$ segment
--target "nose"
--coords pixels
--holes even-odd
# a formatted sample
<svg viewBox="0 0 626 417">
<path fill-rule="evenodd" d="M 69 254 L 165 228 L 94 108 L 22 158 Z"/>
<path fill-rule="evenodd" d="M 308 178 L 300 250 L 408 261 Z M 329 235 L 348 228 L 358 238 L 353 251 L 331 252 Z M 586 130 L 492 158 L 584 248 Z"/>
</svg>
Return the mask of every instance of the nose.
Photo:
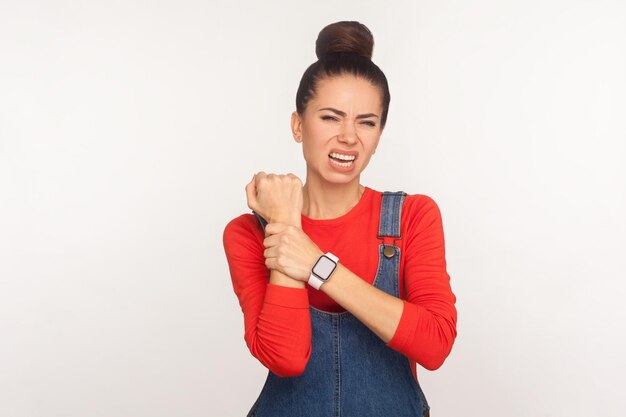
<svg viewBox="0 0 626 417">
<path fill-rule="evenodd" d="M 352 123 L 345 123 L 342 127 L 340 132 L 338 136 L 338 140 L 343 143 L 350 145 L 354 144 L 358 139 L 357 133 L 355 128 Z"/>
</svg>

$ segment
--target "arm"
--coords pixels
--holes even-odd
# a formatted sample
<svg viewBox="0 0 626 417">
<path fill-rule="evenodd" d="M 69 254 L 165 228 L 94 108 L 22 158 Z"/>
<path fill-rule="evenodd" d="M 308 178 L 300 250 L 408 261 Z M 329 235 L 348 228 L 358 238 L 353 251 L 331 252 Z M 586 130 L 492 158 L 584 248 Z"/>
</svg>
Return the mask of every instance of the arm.
<svg viewBox="0 0 626 417">
<path fill-rule="evenodd" d="M 430 370 L 440 367 L 450 351 L 456 335 L 456 320 L 455 297 L 450 288 L 448 275 L 446 269 L 443 229 L 439 210 L 432 198 L 422 195 L 417 195 L 405 200 L 403 209 L 404 247 L 405 264 L 404 273 L 407 295 L 402 299 L 390 295 L 370 285 L 350 271 L 340 262 L 333 276 L 321 288 L 327 295 L 351 313 L 380 337 L 389 346 Z M 323 252 L 300 228 L 279 222 L 266 225 L 265 231 L 267 236 L 263 243 L 266 248 L 264 254 L 268 268 L 277 269 L 291 278 L 303 281 L 307 281 L 312 266 Z"/>
<path fill-rule="evenodd" d="M 223 243 L 230 271 L 232 284 L 244 316 L 244 339 L 252 355 L 271 371 L 281 377 L 298 375 L 303 372 L 311 352 L 311 328 L 308 295 L 303 283 L 293 283 L 294 280 L 277 271 L 272 271 L 272 277 L 265 263 L 263 241 L 263 236 L 256 219 L 251 215 L 245 214 L 228 223 L 223 232 Z"/>
<path fill-rule="evenodd" d="M 446 270 L 445 243 L 441 214 L 438 206 L 432 198 L 421 195 L 419 199 L 415 199 L 414 215 L 407 219 L 404 276 L 406 292 L 403 317 L 396 333 L 388 345 L 413 359 L 425 368 L 431 370 L 439 368 L 450 353 L 456 337 L 457 312 L 455 306 L 456 298 L 451 289 L 449 275 Z"/>
<path fill-rule="evenodd" d="M 435 202 L 430 197 L 422 196 L 411 212 L 415 214 L 407 219 L 404 254 L 406 258 L 404 271 L 406 294 L 406 300 L 399 299 L 373 287 L 340 264 L 332 278 L 320 288 L 343 307 L 348 310 L 380 337 L 387 345 L 414 360 L 426 369 L 433 370 L 441 366 L 451 350 L 456 334 L 456 310 L 454 304 L 456 299 L 450 288 L 448 275 L 446 269 L 443 229 L 440 212 Z"/>
</svg>

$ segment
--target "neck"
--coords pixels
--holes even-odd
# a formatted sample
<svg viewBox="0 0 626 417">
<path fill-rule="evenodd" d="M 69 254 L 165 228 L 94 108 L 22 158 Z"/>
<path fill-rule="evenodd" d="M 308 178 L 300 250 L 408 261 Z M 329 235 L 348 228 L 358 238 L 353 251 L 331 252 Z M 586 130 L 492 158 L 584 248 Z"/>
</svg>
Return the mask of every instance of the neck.
<svg viewBox="0 0 626 417">
<path fill-rule="evenodd" d="M 331 219 L 339 217 L 351 210 L 359 201 L 365 190 L 365 187 L 359 184 L 359 180 L 357 177 L 353 182 L 343 184 L 331 183 L 324 181 L 314 181 L 311 176 L 307 176 L 307 180 L 303 187 L 303 205 L 302 214 L 313 219 Z"/>
</svg>

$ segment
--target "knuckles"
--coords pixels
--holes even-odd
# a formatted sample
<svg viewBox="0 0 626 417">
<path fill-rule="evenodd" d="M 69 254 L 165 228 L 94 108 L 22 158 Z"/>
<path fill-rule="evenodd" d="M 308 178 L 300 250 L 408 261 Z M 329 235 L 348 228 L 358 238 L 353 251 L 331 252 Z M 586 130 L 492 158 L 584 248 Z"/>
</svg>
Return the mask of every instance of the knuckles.
<svg viewBox="0 0 626 417">
<path fill-rule="evenodd" d="M 259 188 L 270 186 L 280 186 L 284 185 L 291 186 L 302 186 L 302 182 L 299 177 L 291 173 L 283 174 L 278 174 L 271 173 L 267 174 L 257 174 L 255 178 L 256 178 L 256 186 Z"/>
</svg>

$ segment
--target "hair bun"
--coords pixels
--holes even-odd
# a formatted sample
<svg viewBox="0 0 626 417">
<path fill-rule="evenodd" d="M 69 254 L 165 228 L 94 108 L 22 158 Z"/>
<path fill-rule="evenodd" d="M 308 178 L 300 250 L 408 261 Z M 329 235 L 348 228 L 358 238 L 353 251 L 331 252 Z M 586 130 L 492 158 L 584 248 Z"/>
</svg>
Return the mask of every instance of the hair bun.
<svg viewBox="0 0 626 417">
<path fill-rule="evenodd" d="M 321 30 L 316 41 L 316 55 L 320 60 L 331 54 L 342 53 L 354 53 L 371 60 L 374 42 L 373 36 L 369 29 L 364 25 L 356 21 L 341 21 L 327 25 Z"/>
</svg>

